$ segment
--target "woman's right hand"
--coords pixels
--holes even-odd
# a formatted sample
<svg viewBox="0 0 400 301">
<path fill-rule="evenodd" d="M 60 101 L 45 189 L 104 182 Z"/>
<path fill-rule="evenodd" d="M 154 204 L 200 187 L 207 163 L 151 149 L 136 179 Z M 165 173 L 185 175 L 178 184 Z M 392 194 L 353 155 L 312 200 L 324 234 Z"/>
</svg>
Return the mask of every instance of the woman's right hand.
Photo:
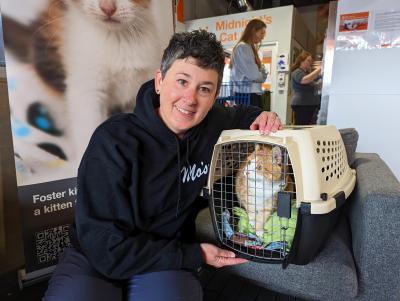
<svg viewBox="0 0 400 301">
<path fill-rule="evenodd" d="M 240 264 L 248 262 L 248 260 L 241 258 L 236 258 L 234 252 L 227 250 L 222 249 L 212 244 L 206 243 L 201 243 L 200 245 L 202 253 L 202 258 L 205 263 L 214 267 L 219 268 L 225 266 Z"/>
<path fill-rule="evenodd" d="M 321 71 L 321 66 L 319 65 L 318 67 L 317 65 L 313 71 L 319 74 Z"/>
</svg>

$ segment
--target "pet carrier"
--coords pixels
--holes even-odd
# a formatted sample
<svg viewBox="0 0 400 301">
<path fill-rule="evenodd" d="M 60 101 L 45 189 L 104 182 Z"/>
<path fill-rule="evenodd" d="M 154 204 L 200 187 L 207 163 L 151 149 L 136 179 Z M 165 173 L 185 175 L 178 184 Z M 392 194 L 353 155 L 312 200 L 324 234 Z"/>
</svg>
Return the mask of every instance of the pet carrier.
<svg viewBox="0 0 400 301">
<path fill-rule="evenodd" d="M 216 100 L 217 103 L 225 106 L 248 105 L 250 104 L 250 90 L 251 82 L 247 81 L 237 81 L 233 82 L 223 82 L 221 85 L 219 94 Z"/>
<path fill-rule="evenodd" d="M 307 126 L 305 127 L 289 127 L 267 136 L 261 135 L 257 131 L 243 130 L 231 130 L 223 132 L 214 148 L 206 192 L 209 198 L 211 214 L 216 235 L 222 247 L 233 250 L 240 256 L 251 260 L 282 264 L 285 268 L 289 263 L 306 264 L 316 256 L 336 223 L 340 209 L 355 186 L 355 171 L 349 168 L 344 145 L 338 130 L 333 126 Z"/>
</svg>

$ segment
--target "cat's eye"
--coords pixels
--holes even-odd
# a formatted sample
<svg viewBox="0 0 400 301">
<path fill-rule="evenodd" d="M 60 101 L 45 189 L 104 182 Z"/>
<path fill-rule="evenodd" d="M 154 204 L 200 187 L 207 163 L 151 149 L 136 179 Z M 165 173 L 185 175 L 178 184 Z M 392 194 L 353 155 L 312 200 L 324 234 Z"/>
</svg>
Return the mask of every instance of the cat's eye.
<svg viewBox="0 0 400 301">
<path fill-rule="evenodd" d="M 257 165 L 257 170 L 261 170 L 262 168 L 262 166 L 261 165 Z"/>
</svg>

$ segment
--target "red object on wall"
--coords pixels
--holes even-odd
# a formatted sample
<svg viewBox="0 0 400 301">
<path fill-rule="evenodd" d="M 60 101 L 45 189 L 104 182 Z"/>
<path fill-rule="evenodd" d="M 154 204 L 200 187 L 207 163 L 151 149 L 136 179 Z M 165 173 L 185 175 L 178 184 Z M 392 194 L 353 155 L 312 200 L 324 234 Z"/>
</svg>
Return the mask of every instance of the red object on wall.
<svg viewBox="0 0 400 301">
<path fill-rule="evenodd" d="M 182 22 L 180 23 L 184 23 L 184 0 L 177 0 L 176 13 L 177 17 L 177 21 Z"/>
</svg>

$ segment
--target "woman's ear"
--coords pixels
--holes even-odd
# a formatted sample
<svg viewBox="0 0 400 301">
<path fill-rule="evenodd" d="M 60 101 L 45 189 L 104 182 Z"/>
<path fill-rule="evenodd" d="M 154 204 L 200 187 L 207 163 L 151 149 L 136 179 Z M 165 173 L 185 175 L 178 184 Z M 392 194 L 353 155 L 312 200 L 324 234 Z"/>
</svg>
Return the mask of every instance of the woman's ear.
<svg viewBox="0 0 400 301">
<path fill-rule="evenodd" d="M 162 82 L 162 77 L 161 70 L 159 69 L 157 69 L 155 73 L 155 77 L 154 75 L 155 81 L 155 90 L 157 94 L 160 94 Z"/>
</svg>

